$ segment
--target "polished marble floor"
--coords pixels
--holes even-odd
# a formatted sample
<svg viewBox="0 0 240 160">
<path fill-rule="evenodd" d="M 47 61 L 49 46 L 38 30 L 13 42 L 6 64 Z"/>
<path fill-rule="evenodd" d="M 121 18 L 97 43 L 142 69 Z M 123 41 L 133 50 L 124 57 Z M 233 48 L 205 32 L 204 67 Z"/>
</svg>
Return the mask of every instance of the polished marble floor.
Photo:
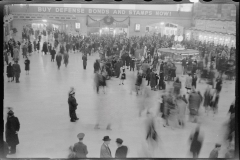
<svg viewBox="0 0 240 160">
<path fill-rule="evenodd" d="M 66 158 L 69 152 L 67 148 L 78 141 L 77 134 L 81 132 L 86 134 L 83 142 L 87 145 L 89 153 L 86 157 L 93 158 L 100 158 L 100 149 L 103 137 L 107 135 L 111 138 L 110 148 L 114 157 L 117 146 L 115 142 L 116 138 L 121 138 L 124 140 L 123 144 L 128 146 L 129 150 L 128 157 L 132 158 L 137 157 L 144 157 L 143 150 L 146 150 L 146 129 L 145 125 L 146 117 L 144 111 L 139 118 L 139 108 L 143 105 L 151 107 L 151 112 L 155 113 L 159 105 L 158 99 L 163 93 L 163 91 L 151 91 L 148 86 L 145 90 L 151 95 L 146 101 L 141 95 L 137 96 L 133 90 L 136 76 L 136 72 L 126 71 L 126 80 L 124 85 L 119 85 L 120 80 L 116 78 L 107 81 L 107 90 L 105 95 L 101 89 L 98 95 L 93 86 L 93 64 L 98 57 L 97 53 L 88 57 L 87 66 L 86 70 L 83 69 L 81 53 L 70 53 L 69 64 L 66 68 L 62 63 L 60 70 L 57 69 L 56 62 L 50 62 L 51 56 L 39 53 L 35 53 L 30 57 L 30 75 L 25 75 L 23 58 L 21 57 L 19 63 L 21 67 L 22 71 L 20 78 L 20 83 L 8 82 L 4 73 L 4 107 L 13 107 L 15 114 L 19 119 L 21 124 L 19 135 L 20 143 L 17 147 L 17 153 L 7 157 L 12 158 L 46 157 L 51 158 Z M 207 159 L 216 142 L 222 143 L 223 131 L 223 125 L 228 118 L 227 113 L 230 105 L 235 97 L 235 82 L 226 81 L 223 85 L 222 91 L 220 95 L 219 108 L 218 114 L 213 118 L 212 114 L 206 115 L 202 106 L 200 112 L 201 131 L 204 135 L 204 142 L 199 157 Z M 156 120 L 156 127 L 160 138 L 158 146 L 154 152 L 153 157 L 165 158 L 183 158 L 190 157 L 189 152 L 189 137 L 191 133 L 197 125 L 188 121 L 184 129 L 177 128 L 173 130 L 170 128 L 163 127 L 163 121 L 159 116 Z M 68 90 L 73 86 L 76 90 L 76 97 L 78 104 L 77 114 L 80 120 L 71 124 L 68 109 Z M 198 84 L 197 89 L 203 93 L 207 86 L 203 82 Z M 109 121 L 112 125 L 112 131 L 106 130 L 106 126 Z M 95 131 L 94 126 L 99 121 L 101 129 Z M 218 157 L 223 157 L 225 153 L 223 146 Z M 173 83 L 168 83 L 167 88 L 171 87 Z M 180 77 L 184 84 L 184 77 Z M 148 83 L 144 81 L 144 87 Z M 186 114 L 186 121 L 189 119 Z M 6 64 L 4 69 L 6 72 Z"/>
</svg>

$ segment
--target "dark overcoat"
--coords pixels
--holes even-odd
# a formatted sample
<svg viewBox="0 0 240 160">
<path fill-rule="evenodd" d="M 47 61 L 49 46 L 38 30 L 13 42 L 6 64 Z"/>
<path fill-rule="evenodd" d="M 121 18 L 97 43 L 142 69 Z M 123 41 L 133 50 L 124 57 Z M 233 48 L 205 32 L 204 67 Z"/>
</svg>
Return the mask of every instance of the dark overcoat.
<svg viewBox="0 0 240 160">
<path fill-rule="evenodd" d="M 30 70 L 30 60 L 26 59 L 28 60 L 25 60 L 24 64 L 25 62 L 25 70 L 28 71 Z"/>
<path fill-rule="evenodd" d="M 16 134 L 16 130 L 18 132 L 20 129 L 20 124 L 18 118 L 14 116 L 10 117 L 8 117 L 6 125 L 6 130 L 5 134 L 6 138 L 6 142 L 7 142 L 9 146 L 16 145 L 20 144 L 19 143 L 19 141 L 18 134 Z"/>
</svg>

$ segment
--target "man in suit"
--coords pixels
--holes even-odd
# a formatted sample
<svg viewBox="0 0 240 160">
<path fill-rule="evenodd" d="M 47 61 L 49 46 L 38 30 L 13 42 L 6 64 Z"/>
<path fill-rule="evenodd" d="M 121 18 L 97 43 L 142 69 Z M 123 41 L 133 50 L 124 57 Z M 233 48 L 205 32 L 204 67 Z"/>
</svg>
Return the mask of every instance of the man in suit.
<svg viewBox="0 0 240 160">
<path fill-rule="evenodd" d="M 87 158 L 86 156 L 88 153 L 87 146 L 85 144 L 84 145 L 82 141 L 85 135 L 84 133 L 79 133 L 77 136 L 79 140 L 79 142 L 74 144 L 73 150 L 76 154 L 76 158 Z"/>
<path fill-rule="evenodd" d="M 128 150 L 128 148 L 127 147 L 122 145 L 123 141 L 122 139 L 118 138 L 117 137 L 116 141 L 118 148 L 116 151 L 115 156 L 115 158 L 126 158 Z"/>
<path fill-rule="evenodd" d="M 109 136 L 105 136 L 103 139 L 104 142 L 101 147 L 100 154 L 100 158 L 112 158 L 111 152 L 108 146 L 110 144 L 111 138 L 110 140 Z"/>
</svg>

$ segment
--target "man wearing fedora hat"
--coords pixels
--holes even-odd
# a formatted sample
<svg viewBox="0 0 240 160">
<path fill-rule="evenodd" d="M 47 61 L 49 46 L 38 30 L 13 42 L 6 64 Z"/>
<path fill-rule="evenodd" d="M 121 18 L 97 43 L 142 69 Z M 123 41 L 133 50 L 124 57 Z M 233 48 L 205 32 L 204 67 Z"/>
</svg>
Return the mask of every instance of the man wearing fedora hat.
<svg viewBox="0 0 240 160">
<path fill-rule="evenodd" d="M 126 158 L 128 150 L 128 148 L 127 147 L 122 145 L 123 141 L 122 139 L 118 138 L 117 137 L 116 142 L 118 147 L 115 154 L 115 158 Z"/>
<path fill-rule="evenodd" d="M 112 158 L 111 151 L 108 146 L 111 140 L 109 137 L 110 136 L 104 136 L 103 140 L 104 142 L 101 147 L 100 154 L 100 158 Z"/>
<path fill-rule="evenodd" d="M 79 140 L 79 142 L 74 144 L 73 150 L 76 154 L 76 158 L 86 158 L 86 156 L 88 153 L 87 146 L 85 144 L 84 145 L 82 141 L 85 135 L 84 133 L 79 133 L 77 136 Z"/>
<path fill-rule="evenodd" d="M 78 104 L 76 101 L 75 97 L 75 93 L 74 88 L 71 88 L 70 92 L 69 93 L 68 103 L 69 105 L 69 113 L 71 120 L 69 121 L 74 122 L 80 118 L 77 118 L 76 113 L 76 111 Z"/>
<path fill-rule="evenodd" d="M 6 133 L 5 131 L 6 141 L 7 143 L 10 147 L 10 154 L 15 154 L 16 152 L 16 145 L 20 144 L 19 143 L 18 134 L 20 128 L 20 124 L 18 118 L 14 116 L 14 112 L 11 110 L 9 110 L 7 114 L 8 114 L 8 116 L 6 124 Z"/>
</svg>

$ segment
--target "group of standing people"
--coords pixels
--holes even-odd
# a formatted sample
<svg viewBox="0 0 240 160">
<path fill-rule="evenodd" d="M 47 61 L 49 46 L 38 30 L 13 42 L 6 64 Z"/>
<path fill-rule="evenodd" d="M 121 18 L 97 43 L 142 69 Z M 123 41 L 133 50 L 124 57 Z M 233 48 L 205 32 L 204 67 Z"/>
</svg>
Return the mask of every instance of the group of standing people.
<svg viewBox="0 0 240 160">
<path fill-rule="evenodd" d="M 79 142 L 75 143 L 74 146 L 70 146 L 70 153 L 68 156 L 68 158 L 87 158 L 88 150 L 86 145 L 82 142 L 85 135 L 84 133 L 79 133 L 77 136 L 77 137 L 79 140 Z M 110 142 L 111 140 L 109 136 L 104 136 L 103 140 L 104 142 L 101 147 L 100 150 L 100 158 L 114 158 L 112 155 L 111 151 L 109 147 Z M 115 154 L 115 158 L 127 158 L 128 148 L 127 146 L 122 145 L 123 141 L 122 139 L 118 138 L 116 139 L 116 143 L 118 147 Z"/>
</svg>

